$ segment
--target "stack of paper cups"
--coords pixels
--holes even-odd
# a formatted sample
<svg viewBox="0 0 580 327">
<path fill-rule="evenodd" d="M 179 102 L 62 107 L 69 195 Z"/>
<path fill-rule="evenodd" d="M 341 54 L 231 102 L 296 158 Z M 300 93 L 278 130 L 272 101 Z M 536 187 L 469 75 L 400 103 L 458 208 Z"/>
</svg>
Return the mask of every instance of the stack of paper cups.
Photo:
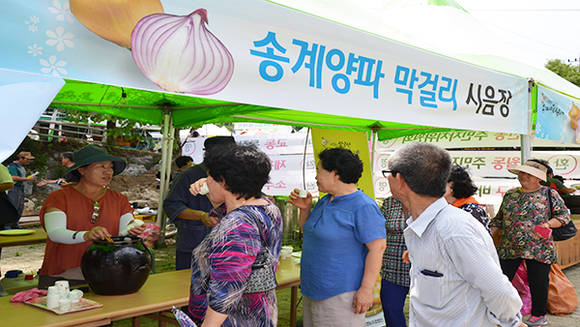
<svg viewBox="0 0 580 327">
<path fill-rule="evenodd" d="M 55 282 L 55 285 L 59 291 L 61 299 L 62 298 L 67 298 L 70 290 L 69 283 L 67 280 L 60 280 Z"/>
<path fill-rule="evenodd" d="M 58 307 L 59 307 L 60 295 L 60 289 L 56 286 L 49 286 L 48 289 L 46 301 L 46 304 L 49 309 L 54 309 Z"/>
<path fill-rule="evenodd" d="M 83 292 L 81 290 L 75 289 L 76 290 L 71 290 L 68 296 L 69 300 L 70 298 L 71 303 L 78 303 L 83 296 Z"/>
<path fill-rule="evenodd" d="M 59 301 L 59 310 L 63 312 L 69 311 L 71 308 L 71 300 L 67 298 L 61 298 Z"/>
</svg>

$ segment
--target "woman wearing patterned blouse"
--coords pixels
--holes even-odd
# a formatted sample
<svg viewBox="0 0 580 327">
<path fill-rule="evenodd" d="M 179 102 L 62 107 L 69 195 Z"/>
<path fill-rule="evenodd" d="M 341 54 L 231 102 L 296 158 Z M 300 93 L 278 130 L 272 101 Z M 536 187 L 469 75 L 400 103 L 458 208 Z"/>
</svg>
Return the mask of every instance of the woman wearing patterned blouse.
<svg viewBox="0 0 580 327">
<path fill-rule="evenodd" d="M 381 210 L 386 220 L 386 249 L 383 255 L 381 274 L 382 278 L 380 296 L 384 315 L 387 326 L 392 327 L 406 327 L 406 319 L 403 310 L 405 301 L 409 290 L 410 280 L 409 276 L 410 264 L 403 262 L 402 257 L 403 253 L 407 250 L 404 239 L 403 232 L 406 227 L 406 213 L 402 206 L 401 202 L 391 197 L 384 200 Z"/>
<path fill-rule="evenodd" d="M 500 229 L 504 232 L 499 239 L 498 252 L 502 269 L 505 275 L 512 280 L 522 260 L 526 261 L 528 276 L 528 281 L 532 298 L 532 315 L 527 322 L 528 326 L 541 326 L 547 324 L 546 311 L 548 293 L 550 265 L 558 260 L 552 237 L 546 238 L 534 231 L 543 228 L 557 228 L 570 221 L 569 211 L 566 207 L 562 199 L 555 190 L 540 185 L 540 181 L 545 181 L 547 168 L 537 160 L 532 159 L 527 161 L 523 165 L 508 170 L 512 173 L 517 174 L 521 187 L 513 189 L 507 191 L 497 214 L 490 224 L 494 236 Z"/>
<path fill-rule="evenodd" d="M 476 219 L 491 233 L 489 228 L 490 218 L 484 209 L 473 196 L 477 190 L 467 171 L 462 167 L 458 165 L 453 165 L 451 171 L 450 176 L 448 180 L 446 192 L 443 197 L 451 204 L 454 206 L 468 212 Z"/>
<path fill-rule="evenodd" d="M 190 187 L 193 194 L 197 194 L 205 182 L 209 190 L 208 197 L 215 208 L 225 203 L 226 214 L 193 252 L 190 297 L 188 311 L 196 323 L 204 322 L 201 326 L 277 326 L 277 305 L 275 289 L 260 293 L 246 293 L 247 282 L 252 270 L 252 266 L 259 253 L 266 253 L 276 270 L 281 247 L 282 229 L 282 217 L 279 208 L 261 193 L 263 186 L 268 182 L 271 165 L 268 156 L 251 146 L 234 146 L 224 150 L 208 154 L 204 161 L 208 170 L 208 179 L 200 179 Z"/>
</svg>

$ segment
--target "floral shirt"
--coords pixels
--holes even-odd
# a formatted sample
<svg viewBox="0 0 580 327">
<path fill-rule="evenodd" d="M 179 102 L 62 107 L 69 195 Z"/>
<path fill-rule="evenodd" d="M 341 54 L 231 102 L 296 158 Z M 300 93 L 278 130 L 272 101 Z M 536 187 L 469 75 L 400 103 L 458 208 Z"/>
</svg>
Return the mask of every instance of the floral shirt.
<svg viewBox="0 0 580 327">
<path fill-rule="evenodd" d="M 491 222 L 489 227 L 497 227 L 503 230 L 498 247 L 498 254 L 501 259 L 510 259 L 519 258 L 535 260 L 547 264 L 556 263 L 557 257 L 552 238 L 546 239 L 534 233 L 534 227 L 547 222 L 552 218 L 556 218 L 563 224 L 567 224 L 570 220 L 570 214 L 562 199 L 555 190 L 542 186 L 539 190 L 532 192 L 525 192 L 520 188 L 515 188 L 507 191 L 497 214 Z M 549 210 L 548 191 L 552 201 L 552 213 L 551 218 Z"/>
<path fill-rule="evenodd" d="M 478 204 L 474 203 L 467 203 L 458 208 L 468 212 L 482 224 L 490 234 L 491 234 L 489 226 L 490 222 L 490 218 L 489 217 L 482 206 Z"/>
<path fill-rule="evenodd" d="M 282 236 L 282 214 L 276 205 L 269 201 L 267 205 L 261 205 L 244 206 L 231 211 L 224 217 L 220 221 L 194 251 L 192 256 L 190 297 L 188 309 L 189 315 L 198 323 L 203 320 L 208 306 L 220 313 L 229 315 L 222 326 L 247 326 L 266 327 L 277 326 L 277 304 L 275 290 L 262 293 L 244 294 L 246 282 L 251 272 L 251 267 L 262 247 L 262 241 L 257 223 L 261 224 L 264 240 L 276 269 L 280 253 Z"/>
<path fill-rule="evenodd" d="M 392 283 L 403 286 L 409 287 L 410 283 L 409 273 L 410 265 L 402 262 L 402 253 L 407 249 L 404 238 L 403 232 L 406 227 L 406 218 L 401 203 L 392 197 L 388 197 L 383 203 L 381 210 L 386 220 L 385 224 L 386 230 L 386 242 L 387 246 L 383 256 L 381 272 L 382 278 Z"/>
</svg>

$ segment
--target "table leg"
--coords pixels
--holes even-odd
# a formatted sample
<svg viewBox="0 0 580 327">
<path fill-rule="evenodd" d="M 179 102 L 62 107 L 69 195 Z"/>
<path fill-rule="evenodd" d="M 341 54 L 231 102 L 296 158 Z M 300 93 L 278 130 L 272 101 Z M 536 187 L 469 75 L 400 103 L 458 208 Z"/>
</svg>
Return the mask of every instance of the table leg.
<svg viewBox="0 0 580 327">
<path fill-rule="evenodd" d="M 140 327 L 140 317 L 133 317 L 132 320 L 132 327 Z"/>
<path fill-rule="evenodd" d="M 297 296 L 298 286 L 295 286 L 291 287 L 291 301 L 290 322 L 290 327 L 294 327 L 296 326 L 297 318 Z"/>
</svg>

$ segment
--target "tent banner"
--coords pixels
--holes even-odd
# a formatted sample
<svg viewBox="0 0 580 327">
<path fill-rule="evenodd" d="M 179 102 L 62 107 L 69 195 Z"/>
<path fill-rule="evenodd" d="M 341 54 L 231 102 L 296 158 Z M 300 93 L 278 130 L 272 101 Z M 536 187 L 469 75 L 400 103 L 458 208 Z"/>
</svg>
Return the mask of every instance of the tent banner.
<svg viewBox="0 0 580 327">
<path fill-rule="evenodd" d="M 485 69 L 351 28 L 266 1 L 250 0 L 238 3 L 221 0 L 160 0 L 124 2 L 45 0 L 32 2 L 8 0 L 0 16 L 0 36 L 4 43 L 0 58 L 1 67 L 85 81 L 250 104 L 378 120 L 442 127 L 524 134 L 529 130 L 527 115 L 528 100 L 526 79 Z"/>
<path fill-rule="evenodd" d="M 6 70 L 0 68 L 0 106 L 4 124 L 0 130 L 0 162 L 4 161 L 14 153 L 23 140 L 64 84 L 62 79 L 49 76 Z"/>
<path fill-rule="evenodd" d="M 271 160 L 272 169 L 270 175 L 270 180 L 264 187 L 262 191 L 267 195 L 278 196 L 289 196 L 290 192 L 295 188 L 306 189 L 314 195 L 318 195 L 317 185 L 315 180 L 316 172 L 316 166 L 313 153 L 311 137 L 307 141 L 306 156 L 304 153 L 304 143 L 306 138 L 306 134 L 302 133 L 292 134 L 274 136 L 262 135 L 256 136 L 236 135 L 234 138 L 238 144 L 252 144 L 269 156 Z M 194 158 L 194 163 L 198 164 L 202 162 L 204 153 L 203 146 L 206 137 L 198 137 L 194 138 L 188 138 L 182 149 L 182 155 Z"/>
<path fill-rule="evenodd" d="M 535 137 L 537 138 L 572 144 L 580 144 L 580 100 L 555 92 L 541 85 L 538 85 L 537 100 L 537 119 Z"/>
<path fill-rule="evenodd" d="M 522 186 L 516 178 L 506 179 L 472 178 L 477 189 L 474 196 L 479 203 L 493 206 L 487 208 L 491 217 L 493 217 L 491 210 L 496 213 L 499 208 L 505 193 L 510 189 Z M 376 179 L 375 187 L 377 198 L 385 198 L 392 195 L 391 194 L 388 183 L 385 178 Z"/>
<path fill-rule="evenodd" d="M 423 142 L 435 144 L 441 147 L 449 149 L 489 148 L 517 147 L 521 147 L 521 141 L 520 134 L 512 133 L 491 132 L 479 131 L 450 131 L 446 132 L 437 132 L 412 135 L 376 142 L 376 151 L 394 151 L 408 143 L 417 142 Z M 541 147 L 580 147 L 580 144 L 568 144 L 532 137 L 532 146 L 536 148 Z"/>
<path fill-rule="evenodd" d="M 311 137 L 306 140 L 306 134 L 302 133 L 295 134 L 269 135 L 235 135 L 234 138 L 238 144 L 254 145 L 259 149 L 269 155 L 302 155 L 305 150 L 305 142 L 307 142 L 306 147 L 306 154 L 312 155 L 313 154 Z M 196 165 L 203 161 L 204 149 L 203 145 L 207 137 L 203 136 L 199 137 L 188 137 L 182 147 L 182 155 L 192 157 Z"/>
<path fill-rule="evenodd" d="M 496 178 L 501 177 L 512 178 L 516 176 L 507 170 L 521 164 L 520 151 L 449 151 L 452 158 L 453 163 L 461 166 L 467 168 L 471 176 L 480 177 L 492 177 Z M 560 175 L 568 179 L 580 179 L 580 152 L 576 151 L 536 151 L 532 153 L 532 157 L 547 160 L 554 171 L 554 175 Z M 375 153 L 374 174 L 375 178 L 382 178 L 382 170 L 388 169 L 388 159 L 391 153 Z"/>
</svg>

